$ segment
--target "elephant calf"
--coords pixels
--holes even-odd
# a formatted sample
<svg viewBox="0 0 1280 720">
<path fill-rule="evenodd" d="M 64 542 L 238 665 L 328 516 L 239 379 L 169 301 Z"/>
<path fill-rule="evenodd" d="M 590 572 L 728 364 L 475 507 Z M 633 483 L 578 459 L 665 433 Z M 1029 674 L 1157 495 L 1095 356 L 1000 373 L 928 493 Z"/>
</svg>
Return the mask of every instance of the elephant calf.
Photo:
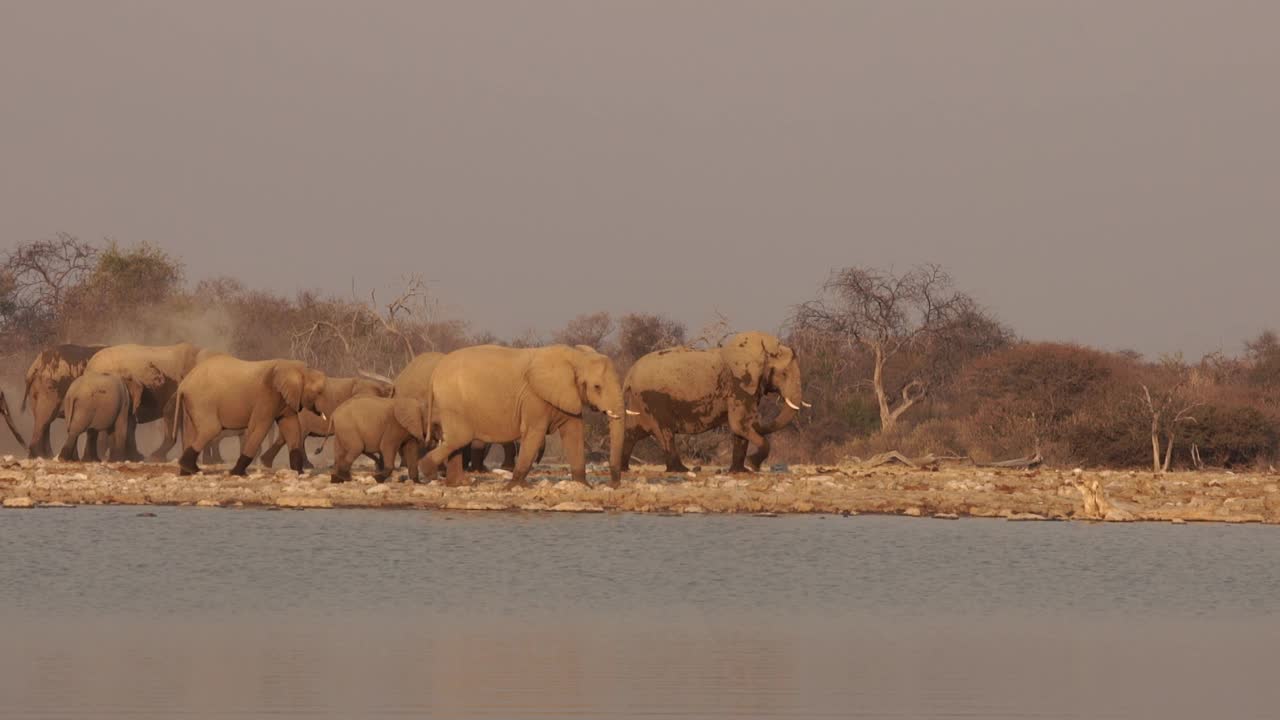
<svg viewBox="0 0 1280 720">
<path fill-rule="evenodd" d="M 378 453 L 378 469 L 375 477 L 381 483 L 389 477 L 398 453 L 402 454 L 412 480 L 418 480 L 418 453 L 428 441 L 427 406 L 419 400 L 408 398 L 387 398 L 366 395 L 354 397 L 337 407 L 330 420 L 331 434 L 335 441 L 334 464 L 331 478 L 334 483 L 351 480 L 350 467 L 361 454 Z"/>
<path fill-rule="evenodd" d="M 109 456 L 112 461 L 127 460 L 128 439 L 131 426 L 135 421 L 137 408 L 142 396 L 143 387 L 135 381 L 123 379 L 115 375 L 88 371 L 72 382 L 64 398 L 63 412 L 67 422 L 67 437 L 59 456 L 60 460 L 75 460 L 78 441 L 81 433 L 87 433 L 84 461 L 98 462 L 98 432 L 107 432 L 111 441 Z"/>
</svg>

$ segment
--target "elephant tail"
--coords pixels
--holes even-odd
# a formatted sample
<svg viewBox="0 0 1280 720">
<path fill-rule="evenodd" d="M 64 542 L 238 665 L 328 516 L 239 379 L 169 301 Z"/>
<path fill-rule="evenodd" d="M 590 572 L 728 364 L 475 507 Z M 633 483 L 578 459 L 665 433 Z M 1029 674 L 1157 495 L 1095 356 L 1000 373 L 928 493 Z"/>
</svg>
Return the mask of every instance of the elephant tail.
<svg viewBox="0 0 1280 720">
<path fill-rule="evenodd" d="M 321 454 L 329 438 L 333 436 L 334 432 L 334 420 L 333 415 L 329 415 L 326 429 L 326 433 L 320 445 L 313 453 L 313 455 L 317 455 Z"/>
<path fill-rule="evenodd" d="M 174 416 L 172 425 L 169 431 L 170 435 L 166 438 L 166 442 L 176 442 L 179 431 L 179 426 L 184 417 L 184 411 L 183 394 L 179 391 L 174 396 Z"/>
</svg>

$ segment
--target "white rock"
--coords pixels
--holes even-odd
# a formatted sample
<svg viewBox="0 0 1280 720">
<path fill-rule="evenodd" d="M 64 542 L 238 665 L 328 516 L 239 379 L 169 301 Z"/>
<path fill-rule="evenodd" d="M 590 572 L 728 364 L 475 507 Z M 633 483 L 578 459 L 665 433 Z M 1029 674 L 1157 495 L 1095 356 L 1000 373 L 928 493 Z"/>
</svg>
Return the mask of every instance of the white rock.
<svg viewBox="0 0 1280 720">
<path fill-rule="evenodd" d="M 593 504 L 577 501 L 562 502 L 550 507 L 549 510 L 559 512 L 574 512 L 599 513 L 604 511 L 602 507 Z"/>
<path fill-rule="evenodd" d="M 364 490 L 367 495 L 375 495 L 384 494 L 389 491 L 389 486 L 385 484 L 376 484 Z"/>
</svg>

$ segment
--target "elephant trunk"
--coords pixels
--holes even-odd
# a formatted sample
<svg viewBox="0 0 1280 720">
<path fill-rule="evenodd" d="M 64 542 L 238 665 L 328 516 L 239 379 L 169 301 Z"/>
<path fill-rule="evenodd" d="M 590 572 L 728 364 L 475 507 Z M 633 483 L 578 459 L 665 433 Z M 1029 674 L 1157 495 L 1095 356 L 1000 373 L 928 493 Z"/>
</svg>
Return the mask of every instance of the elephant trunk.
<svg viewBox="0 0 1280 720">
<path fill-rule="evenodd" d="M 0 392 L 0 411 L 3 415 L 6 423 L 12 433 L 21 447 L 27 447 L 27 442 L 20 432 L 10 414 L 10 411 L 4 396 L 3 392 Z"/>
<path fill-rule="evenodd" d="M 758 425 L 757 431 L 762 435 L 766 435 L 771 434 L 786 427 L 794 418 L 799 411 L 784 401 L 781 409 L 778 415 L 771 423 Z"/>
<path fill-rule="evenodd" d="M 625 418 L 609 419 L 610 439 L 610 469 L 611 485 L 616 486 L 620 484 L 625 431 Z"/>
</svg>

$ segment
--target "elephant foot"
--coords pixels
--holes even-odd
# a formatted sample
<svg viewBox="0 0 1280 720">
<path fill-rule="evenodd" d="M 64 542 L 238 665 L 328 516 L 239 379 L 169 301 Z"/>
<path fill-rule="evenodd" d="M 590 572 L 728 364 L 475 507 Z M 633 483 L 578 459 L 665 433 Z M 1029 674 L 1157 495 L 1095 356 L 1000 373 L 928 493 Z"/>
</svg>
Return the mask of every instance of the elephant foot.
<svg viewBox="0 0 1280 720">
<path fill-rule="evenodd" d="M 689 468 L 682 463 L 668 463 L 666 470 L 673 473 L 686 473 L 690 471 Z"/>
<path fill-rule="evenodd" d="M 197 463 L 198 453 L 192 448 L 187 448 L 183 453 L 179 460 L 179 476 L 185 476 L 192 475 L 200 472 Z"/>
<path fill-rule="evenodd" d="M 64 450 L 57 455 L 57 460 L 63 462 L 74 462 L 78 461 L 78 459 L 75 454 L 75 453 Z"/>
<path fill-rule="evenodd" d="M 240 455 L 236 463 L 229 474 L 236 476 L 247 476 L 247 469 L 253 458 L 250 456 L 244 455 Z"/>
<path fill-rule="evenodd" d="M 487 466 L 483 464 L 475 465 L 467 469 L 470 471 L 479 474 L 487 474 L 491 472 L 491 470 Z"/>
<path fill-rule="evenodd" d="M 388 480 L 390 476 L 390 472 L 377 472 L 373 475 L 375 480 L 378 484 L 384 483 Z"/>
<path fill-rule="evenodd" d="M 331 483 L 344 483 L 352 480 L 349 471 L 343 471 L 335 470 L 330 477 Z"/>
<path fill-rule="evenodd" d="M 289 454 L 290 468 L 296 472 L 300 473 L 305 470 L 305 464 L 306 460 L 304 451 L 300 449 L 291 449 Z"/>
<path fill-rule="evenodd" d="M 731 465 L 727 470 L 728 473 L 733 474 L 754 473 L 754 470 L 748 468 L 744 465 L 738 464 L 740 465 Z"/>
<path fill-rule="evenodd" d="M 510 491 L 528 489 L 528 484 L 523 480 L 517 481 L 513 479 L 505 484 L 503 488 L 504 491 Z"/>
</svg>

